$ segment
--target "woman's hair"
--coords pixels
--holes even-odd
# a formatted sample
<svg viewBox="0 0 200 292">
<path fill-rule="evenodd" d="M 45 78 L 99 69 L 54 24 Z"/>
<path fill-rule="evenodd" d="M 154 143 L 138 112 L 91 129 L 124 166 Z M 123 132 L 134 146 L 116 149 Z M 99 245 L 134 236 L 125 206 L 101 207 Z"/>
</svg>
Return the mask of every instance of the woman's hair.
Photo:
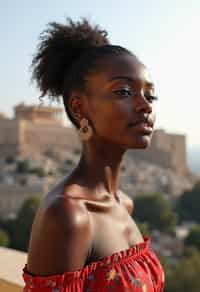
<svg viewBox="0 0 200 292">
<path fill-rule="evenodd" d="M 131 54 L 129 51 L 122 47 L 111 45 L 107 37 L 107 32 L 98 26 L 91 26 L 85 18 L 80 21 L 74 22 L 71 19 L 67 18 L 66 24 L 62 24 L 54 22 L 48 23 L 48 28 L 41 33 L 39 38 L 40 42 L 37 48 L 37 51 L 33 58 L 32 65 L 33 72 L 32 76 L 32 80 L 36 80 L 37 85 L 41 92 L 41 97 L 48 95 L 52 98 L 58 98 L 62 96 L 66 112 L 69 118 L 74 125 L 78 127 L 77 123 L 68 109 L 68 101 L 72 91 L 75 90 L 86 90 L 86 77 L 90 73 L 98 69 L 98 65 L 97 61 L 107 55 L 113 55 L 126 53 Z"/>
</svg>

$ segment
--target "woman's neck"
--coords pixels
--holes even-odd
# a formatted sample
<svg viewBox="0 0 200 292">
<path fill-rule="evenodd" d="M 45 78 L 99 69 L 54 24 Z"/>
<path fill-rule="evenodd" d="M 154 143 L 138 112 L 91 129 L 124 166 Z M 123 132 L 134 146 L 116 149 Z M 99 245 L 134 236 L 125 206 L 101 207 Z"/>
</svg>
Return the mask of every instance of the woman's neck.
<svg viewBox="0 0 200 292">
<path fill-rule="evenodd" d="M 88 187 L 95 190 L 98 189 L 104 190 L 112 195 L 116 196 L 118 187 L 118 182 L 120 167 L 123 155 L 125 151 L 121 149 L 116 149 L 116 145 L 106 144 L 101 144 L 97 143 L 89 144 L 83 144 L 83 149 L 81 157 L 79 162 L 76 168 L 76 171 L 82 178 Z"/>
</svg>

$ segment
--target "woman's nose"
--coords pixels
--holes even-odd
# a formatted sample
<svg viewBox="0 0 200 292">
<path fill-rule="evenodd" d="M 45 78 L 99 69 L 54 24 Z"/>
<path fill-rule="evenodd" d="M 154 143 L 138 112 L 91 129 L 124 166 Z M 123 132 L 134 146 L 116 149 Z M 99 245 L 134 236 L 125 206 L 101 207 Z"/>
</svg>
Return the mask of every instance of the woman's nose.
<svg viewBox="0 0 200 292">
<path fill-rule="evenodd" d="M 147 99 L 144 94 L 138 94 L 135 101 L 136 101 L 136 105 L 135 107 L 137 112 L 141 112 L 150 113 L 152 112 L 152 105 Z"/>
</svg>

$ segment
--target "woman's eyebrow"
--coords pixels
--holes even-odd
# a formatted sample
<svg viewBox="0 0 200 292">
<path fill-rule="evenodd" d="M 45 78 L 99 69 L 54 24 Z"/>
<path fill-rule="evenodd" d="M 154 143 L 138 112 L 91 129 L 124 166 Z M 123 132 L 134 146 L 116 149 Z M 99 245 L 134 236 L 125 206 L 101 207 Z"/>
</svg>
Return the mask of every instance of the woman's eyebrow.
<svg viewBox="0 0 200 292">
<path fill-rule="evenodd" d="M 110 81 L 114 81 L 120 79 L 125 80 L 131 82 L 135 82 L 139 79 L 135 79 L 131 77 L 127 76 L 114 76 L 114 77 L 110 79 Z M 154 84 L 151 82 L 147 81 L 145 82 L 146 86 L 154 88 Z"/>
<path fill-rule="evenodd" d="M 132 78 L 127 76 L 115 76 L 109 80 L 112 81 L 119 79 L 123 79 L 128 81 L 133 82 L 136 80 Z"/>
</svg>

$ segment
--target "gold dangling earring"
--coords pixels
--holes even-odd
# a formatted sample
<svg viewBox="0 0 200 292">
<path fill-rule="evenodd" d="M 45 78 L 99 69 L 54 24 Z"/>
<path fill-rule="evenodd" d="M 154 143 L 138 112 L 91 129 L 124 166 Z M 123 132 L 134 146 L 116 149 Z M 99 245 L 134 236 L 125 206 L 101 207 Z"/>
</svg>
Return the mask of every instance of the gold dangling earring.
<svg viewBox="0 0 200 292">
<path fill-rule="evenodd" d="M 85 118 L 83 118 L 80 122 L 81 126 L 79 130 L 78 131 L 78 135 L 81 140 L 86 141 L 90 139 L 93 133 L 92 127 L 89 124 L 87 119 Z"/>
</svg>

